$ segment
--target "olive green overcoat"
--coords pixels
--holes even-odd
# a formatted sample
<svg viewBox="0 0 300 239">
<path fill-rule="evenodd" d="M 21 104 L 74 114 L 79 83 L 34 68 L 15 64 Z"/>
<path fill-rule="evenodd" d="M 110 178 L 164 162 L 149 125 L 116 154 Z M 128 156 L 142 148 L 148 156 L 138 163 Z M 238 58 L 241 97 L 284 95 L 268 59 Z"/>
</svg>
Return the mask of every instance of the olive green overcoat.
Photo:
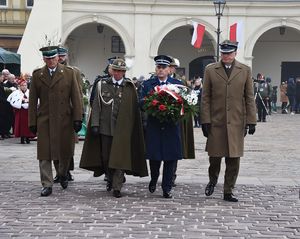
<svg viewBox="0 0 300 239">
<path fill-rule="evenodd" d="M 148 172 L 145 157 L 145 146 L 140 111 L 139 109 L 137 93 L 134 84 L 130 81 L 126 81 L 122 93 L 122 100 L 120 106 L 113 138 L 109 162 L 109 168 L 118 169 L 122 169 L 128 174 L 136 176 L 148 176 Z M 90 120 L 89 120 L 80 163 L 79 167 L 85 169 L 96 172 L 99 176 L 104 173 L 101 157 L 100 140 L 100 136 L 95 136 L 91 134 Z"/>
<path fill-rule="evenodd" d="M 52 79 L 49 73 L 47 66 L 34 70 L 30 87 L 29 106 L 29 126 L 37 126 L 37 132 L 38 136 L 37 141 L 37 160 L 69 160 L 73 157 L 74 139 L 74 135 L 73 122 L 76 121 L 82 120 L 82 101 L 79 89 L 73 69 L 67 66 L 60 64 L 58 64 L 56 71 Z"/>
<path fill-rule="evenodd" d="M 253 82 L 251 76 L 251 68 L 235 60 L 232 71 L 229 78 L 227 76 L 221 62 L 214 63 L 207 66 L 205 70 L 201 104 L 201 124 L 211 124 L 211 126 L 206 145 L 206 150 L 210 157 L 239 157 L 243 156 L 244 148 L 244 134 L 246 124 L 256 124 L 256 109 L 253 92 Z"/>
</svg>

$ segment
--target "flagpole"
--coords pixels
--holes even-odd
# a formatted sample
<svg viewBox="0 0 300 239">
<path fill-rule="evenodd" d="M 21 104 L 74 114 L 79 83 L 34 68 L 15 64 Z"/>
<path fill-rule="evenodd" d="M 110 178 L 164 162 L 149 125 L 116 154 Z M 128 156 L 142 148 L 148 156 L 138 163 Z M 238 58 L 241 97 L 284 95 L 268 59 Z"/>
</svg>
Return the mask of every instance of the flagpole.
<svg viewBox="0 0 300 239">
<path fill-rule="evenodd" d="M 220 21 L 222 14 L 223 16 L 223 12 L 226 2 L 227 1 L 221 0 L 217 0 L 213 2 L 214 4 L 216 15 L 218 18 L 218 24 L 216 34 L 217 32 L 217 52 L 216 57 L 217 63 L 219 60 L 219 52 L 220 36 L 221 32 L 220 27 Z"/>
</svg>

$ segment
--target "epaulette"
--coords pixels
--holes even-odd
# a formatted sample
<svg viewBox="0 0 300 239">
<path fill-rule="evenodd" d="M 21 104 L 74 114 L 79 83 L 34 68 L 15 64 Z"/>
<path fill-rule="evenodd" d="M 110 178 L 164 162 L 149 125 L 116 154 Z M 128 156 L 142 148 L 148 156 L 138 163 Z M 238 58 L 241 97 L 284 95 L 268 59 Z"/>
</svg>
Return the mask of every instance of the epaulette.
<svg viewBox="0 0 300 239">
<path fill-rule="evenodd" d="M 68 65 L 65 67 L 73 70 L 73 67 Z"/>
<path fill-rule="evenodd" d="M 34 69 L 33 72 L 34 73 L 37 71 L 41 70 L 43 68 L 41 67 Z"/>
<path fill-rule="evenodd" d="M 217 63 L 213 62 L 211 63 L 210 62 L 207 66 L 206 64 L 206 67 L 209 67 Z"/>
</svg>

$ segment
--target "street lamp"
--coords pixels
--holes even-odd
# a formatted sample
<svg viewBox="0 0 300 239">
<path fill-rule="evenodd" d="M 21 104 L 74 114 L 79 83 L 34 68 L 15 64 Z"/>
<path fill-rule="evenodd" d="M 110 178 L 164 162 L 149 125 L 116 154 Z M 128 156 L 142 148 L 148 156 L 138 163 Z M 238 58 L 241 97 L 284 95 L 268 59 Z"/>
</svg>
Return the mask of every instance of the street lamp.
<svg viewBox="0 0 300 239">
<path fill-rule="evenodd" d="M 217 33 L 217 53 L 216 57 L 218 63 L 219 60 L 219 55 L 220 33 L 221 33 L 220 28 L 220 19 L 223 14 L 223 11 L 226 4 L 226 1 L 224 0 L 216 0 L 213 2 L 214 4 L 216 15 L 218 18 L 218 25 L 216 33 Z"/>
</svg>

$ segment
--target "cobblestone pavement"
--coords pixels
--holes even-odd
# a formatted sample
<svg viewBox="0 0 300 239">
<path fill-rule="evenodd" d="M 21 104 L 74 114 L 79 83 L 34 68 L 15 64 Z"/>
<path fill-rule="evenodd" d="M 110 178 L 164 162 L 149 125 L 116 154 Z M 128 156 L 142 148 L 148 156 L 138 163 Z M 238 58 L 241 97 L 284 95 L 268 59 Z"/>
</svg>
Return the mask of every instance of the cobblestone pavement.
<svg viewBox="0 0 300 239">
<path fill-rule="evenodd" d="M 242 159 L 240 173 L 235 193 L 239 198 L 239 203 L 230 203 L 222 200 L 222 181 L 224 170 L 222 170 L 220 180 L 212 197 L 205 197 L 204 190 L 207 180 L 207 154 L 203 151 L 205 144 L 205 140 L 201 133 L 201 129 L 195 129 L 196 151 L 196 159 L 180 161 L 178 168 L 178 178 L 173 199 L 163 199 L 160 187 L 154 194 L 150 194 L 147 189 L 149 178 L 135 178 L 127 175 L 127 181 L 122 189 L 123 197 L 119 199 L 112 198 L 111 193 L 106 192 L 103 177 L 93 178 L 90 172 L 76 168 L 74 172 L 75 179 L 65 191 L 58 185 L 54 186 L 52 195 L 46 198 L 39 197 L 41 186 L 39 181 L 38 164 L 36 157 L 36 142 L 26 145 L 21 145 L 18 139 L 0 140 L 0 238 L 144 238 L 278 238 L 300 238 L 300 224 L 299 220 L 300 210 L 299 190 L 300 184 L 300 154 L 299 141 L 300 115 L 283 115 L 279 114 L 270 116 L 268 123 L 259 123 L 255 135 L 246 137 L 245 148 L 245 155 Z M 76 166 L 79 160 L 83 141 L 76 145 Z"/>
</svg>

